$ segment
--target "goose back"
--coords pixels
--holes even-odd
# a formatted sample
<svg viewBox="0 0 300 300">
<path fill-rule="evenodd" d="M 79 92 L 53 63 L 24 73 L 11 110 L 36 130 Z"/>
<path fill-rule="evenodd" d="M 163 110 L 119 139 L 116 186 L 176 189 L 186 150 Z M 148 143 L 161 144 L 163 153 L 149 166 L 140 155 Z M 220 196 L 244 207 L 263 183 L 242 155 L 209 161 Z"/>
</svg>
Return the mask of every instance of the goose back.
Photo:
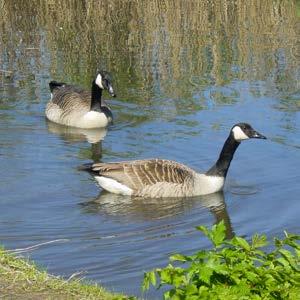
<svg viewBox="0 0 300 300">
<path fill-rule="evenodd" d="M 54 92 L 53 96 L 51 100 L 51 103 L 55 104 L 60 108 L 66 111 L 69 110 L 74 109 L 74 105 L 81 105 L 82 109 L 86 112 L 90 110 L 91 100 L 91 93 L 80 88 L 75 86 L 69 85 L 63 85 L 65 86 L 58 87 L 54 90 L 55 94 Z"/>
</svg>

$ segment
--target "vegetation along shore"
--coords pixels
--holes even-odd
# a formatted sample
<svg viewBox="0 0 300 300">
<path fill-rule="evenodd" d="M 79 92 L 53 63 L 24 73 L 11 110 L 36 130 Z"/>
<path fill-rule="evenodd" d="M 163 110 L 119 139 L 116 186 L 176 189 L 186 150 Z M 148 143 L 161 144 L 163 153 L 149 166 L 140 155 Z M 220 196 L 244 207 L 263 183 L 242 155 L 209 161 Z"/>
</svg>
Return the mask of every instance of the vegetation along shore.
<svg viewBox="0 0 300 300">
<path fill-rule="evenodd" d="M 249 243 L 245 238 L 236 236 L 226 241 L 226 230 L 223 220 L 210 230 L 203 225 L 196 228 L 201 231 L 209 238 L 213 245 L 211 250 L 201 250 L 191 255 L 175 254 L 170 257 L 171 264 L 164 268 L 158 268 L 145 273 L 142 289 L 147 291 L 151 285 L 159 287 L 169 287 L 163 295 L 164 299 L 230 299 L 270 299 L 299 299 L 300 291 L 300 236 L 285 232 L 282 239 L 275 238 L 272 250 L 268 250 L 266 236 L 262 235 L 254 235 Z M 32 262 L 17 256 L 13 252 L 0 248 L 0 296 L 16 299 L 90 299 L 114 300 L 137 299 L 133 297 L 109 292 L 97 284 L 87 283 L 73 276 L 68 279 L 63 279 L 49 274 L 45 271 L 40 269 Z"/>
<path fill-rule="evenodd" d="M 0 298 L 3 299 L 90 299 L 113 300 L 117 300 L 134 299 L 134 298 L 112 293 L 107 291 L 102 287 L 96 284 L 87 283 L 78 278 L 62 279 L 62 278 L 50 275 L 45 271 L 40 269 L 32 262 L 17 256 L 2 248 L 0 248 Z"/>
</svg>

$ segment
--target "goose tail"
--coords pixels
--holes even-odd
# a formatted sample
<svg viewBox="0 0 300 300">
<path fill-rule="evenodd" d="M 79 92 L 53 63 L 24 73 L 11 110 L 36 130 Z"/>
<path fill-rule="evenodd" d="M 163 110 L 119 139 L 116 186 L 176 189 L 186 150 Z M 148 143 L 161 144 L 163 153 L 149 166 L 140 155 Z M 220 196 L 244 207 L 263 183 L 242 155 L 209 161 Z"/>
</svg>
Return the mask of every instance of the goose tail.
<svg viewBox="0 0 300 300">
<path fill-rule="evenodd" d="M 93 163 L 86 163 L 84 164 L 83 164 L 77 167 L 77 170 L 82 171 L 84 171 L 92 174 L 96 174 L 98 172 L 93 171 Z"/>
</svg>

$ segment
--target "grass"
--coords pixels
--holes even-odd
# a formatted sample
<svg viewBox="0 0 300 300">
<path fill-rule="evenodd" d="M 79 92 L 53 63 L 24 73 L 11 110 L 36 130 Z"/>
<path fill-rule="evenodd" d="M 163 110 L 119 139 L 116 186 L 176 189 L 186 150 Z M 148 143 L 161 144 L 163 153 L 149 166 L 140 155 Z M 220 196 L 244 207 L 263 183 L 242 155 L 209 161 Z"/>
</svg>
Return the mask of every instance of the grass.
<svg viewBox="0 0 300 300">
<path fill-rule="evenodd" d="M 5 298 L 14 299 L 87 299 L 116 300 L 135 299 L 132 297 L 128 297 L 123 295 L 110 293 L 100 286 L 96 284 L 85 283 L 78 279 L 65 280 L 61 278 L 49 274 L 45 271 L 41 270 L 33 263 L 23 258 L 21 258 L 9 253 L 2 248 L 0 248 L 0 291 L 1 299 Z"/>
</svg>

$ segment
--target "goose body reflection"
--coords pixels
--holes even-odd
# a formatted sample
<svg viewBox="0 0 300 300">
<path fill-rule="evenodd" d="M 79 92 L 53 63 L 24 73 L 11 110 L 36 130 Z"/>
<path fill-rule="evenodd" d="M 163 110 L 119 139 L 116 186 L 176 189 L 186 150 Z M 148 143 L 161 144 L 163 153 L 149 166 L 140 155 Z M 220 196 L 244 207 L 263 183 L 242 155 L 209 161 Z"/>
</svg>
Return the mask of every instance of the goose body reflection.
<svg viewBox="0 0 300 300">
<path fill-rule="evenodd" d="M 47 121 L 47 127 L 48 131 L 55 134 L 59 136 L 63 139 L 70 142 L 79 142 L 86 141 L 91 144 L 95 144 L 103 140 L 104 140 L 105 137 L 107 133 L 107 128 L 94 128 L 88 129 L 72 127 L 69 127 L 54 123 L 54 122 Z"/>
<path fill-rule="evenodd" d="M 102 154 L 102 143 L 107 133 L 107 128 L 100 128 L 86 129 L 73 127 L 69 127 L 54 123 L 50 121 L 47 121 L 47 127 L 48 131 L 57 135 L 65 141 L 72 143 L 86 141 L 91 144 L 91 158 L 95 163 L 100 161 Z"/>
<path fill-rule="evenodd" d="M 145 198 L 137 199 L 132 197 L 109 193 L 105 191 L 101 191 L 98 197 L 88 202 L 81 203 L 82 208 L 85 213 L 96 214 L 104 214 L 110 217 L 132 219 L 147 221 L 164 219 L 182 215 L 190 211 L 194 211 L 198 214 L 204 213 L 205 210 L 209 210 L 215 218 L 215 222 L 217 223 L 223 220 L 226 226 L 226 235 L 228 239 L 234 236 L 234 235 L 229 216 L 227 210 L 223 192 L 221 192 L 190 198 L 188 202 L 185 198 L 165 198 L 161 199 L 153 198 Z"/>
<path fill-rule="evenodd" d="M 239 123 L 233 126 L 228 137 L 225 142 L 217 162 L 204 174 L 198 173 L 192 169 L 182 164 L 173 161 L 158 159 L 141 160 L 120 162 L 105 163 L 87 164 L 81 167 L 81 169 L 88 171 L 92 174 L 100 186 L 107 191 L 118 194 L 142 197 L 158 198 L 169 197 L 190 197 L 209 194 L 217 192 L 223 189 L 227 173 L 232 159 L 236 150 L 242 141 L 253 138 L 264 139 L 266 138 L 256 131 L 247 123 Z"/>
<path fill-rule="evenodd" d="M 97 128 L 106 127 L 112 120 L 112 114 L 110 109 L 102 99 L 102 92 L 105 88 L 111 96 L 116 97 L 107 72 L 99 71 L 92 83 L 91 92 L 86 91 L 81 88 L 61 82 L 51 81 L 49 85 L 51 93 L 51 98 L 46 107 L 46 117 L 51 121 L 63 125 L 81 128 Z"/>
</svg>

